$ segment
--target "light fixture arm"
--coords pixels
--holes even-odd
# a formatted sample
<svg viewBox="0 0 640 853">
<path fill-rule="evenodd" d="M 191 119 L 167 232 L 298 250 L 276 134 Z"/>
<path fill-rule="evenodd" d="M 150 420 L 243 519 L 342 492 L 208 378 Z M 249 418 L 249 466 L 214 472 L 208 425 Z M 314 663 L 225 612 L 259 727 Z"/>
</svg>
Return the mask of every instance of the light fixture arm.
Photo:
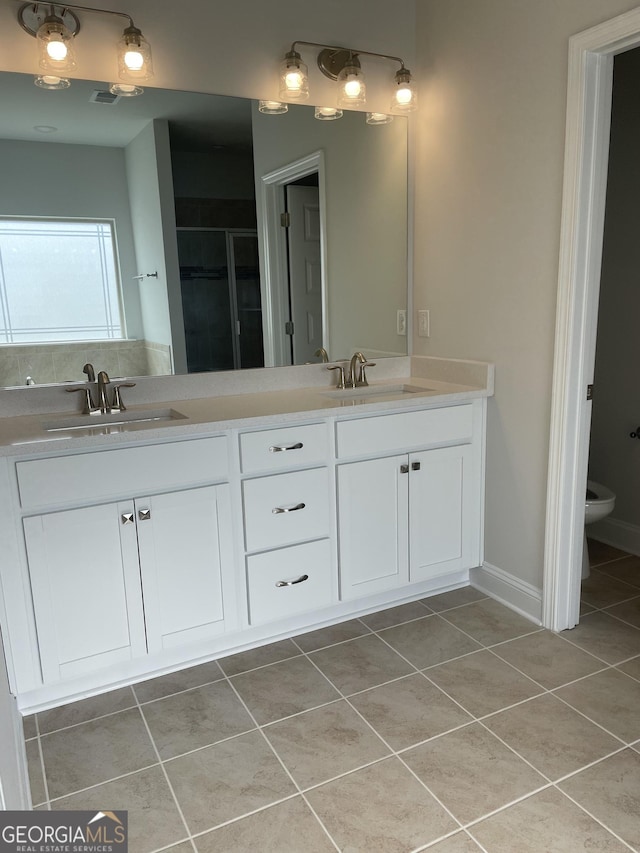
<svg viewBox="0 0 640 853">
<path fill-rule="evenodd" d="M 56 14 L 56 9 L 60 11 L 60 17 L 63 18 L 68 10 L 74 21 L 75 26 L 71 33 L 76 36 L 80 29 L 80 23 L 78 19 L 71 10 L 75 10 L 112 15 L 122 17 L 127 19 L 129 23 L 129 27 L 135 28 L 132 17 L 126 13 L 115 11 L 64 3 L 49 3 L 27 2 L 22 5 L 18 11 L 18 21 L 23 30 L 35 38 L 37 30 L 25 20 L 25 11 L 30 10 L 34 16 L 37 16 L 40 7 L 48 7 L 52 15 Z"/>
<path fill-rule="evenodd" d="M 320 48 L 327 50 L 355 55 L 363 55 L 372 56 L 398 62 L 400 66 L 400 70 L 405 70 L 405 65 L 404 61 L 401 57 L 373 52 L 364 50 L 360 50 L 321 43 L 317 43 L 299 40 L 292 42 L 291 50 L 295 51 L 297 45 L 302 45 Z"/>
</svg>

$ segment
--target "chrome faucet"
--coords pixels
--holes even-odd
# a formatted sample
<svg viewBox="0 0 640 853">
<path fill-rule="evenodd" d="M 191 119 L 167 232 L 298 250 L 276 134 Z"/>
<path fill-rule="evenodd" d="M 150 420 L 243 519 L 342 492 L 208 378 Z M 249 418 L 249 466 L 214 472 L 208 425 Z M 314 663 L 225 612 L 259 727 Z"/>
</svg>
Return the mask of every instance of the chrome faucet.
<svg viewBox="0 0 640 853">
<path fill-rule="evenodd" d="M 105 371 L 100 371 L 98 374 L 98 403 L 101 413 L 105 414 L 110 412 L 111 408 L 108 398 L 107 391 L 107 387 L 110 383 L 110 379 L 108 375 Z"/>
<path fill-rule="evenodd" d="M 324 347 L 321 347 L 314 352 L 314 357 L 320 357 L 323 363 L 328 363 L 329 359 L 327 351 Z"/>
<path fill-rule="evenodd" d="M 82 372 L 87 375 L 87 382 L 95 382 L 96 380 L 95 372 L 94 367 L 91 363 L 87 363 L 82 367 Z"/>
<path fill-rule="evenodd" d="M 349 388 L 368 386 L 368 382 L 366 376 L 366 367 L 372 367 L 376 364 L 372 362 L 368 362 L 362 352 L 358 351 L 352 357 L 350 362 L 348 378 L 346 382 L 346 387 Z"/>
</svg>

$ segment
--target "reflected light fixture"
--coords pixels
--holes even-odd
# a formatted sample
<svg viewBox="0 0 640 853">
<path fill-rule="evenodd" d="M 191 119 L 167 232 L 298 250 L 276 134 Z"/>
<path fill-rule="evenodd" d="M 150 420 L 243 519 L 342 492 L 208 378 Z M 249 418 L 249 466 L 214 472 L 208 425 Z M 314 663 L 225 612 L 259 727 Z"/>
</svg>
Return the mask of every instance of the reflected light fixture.
<svg viewBox="0 0 640 853">
<path fill-rule="evenodd" d="M 406 68 L 402 58 L 395 56 L 311 42 L 295 40 L 280 66 L 280 98 L 284 101 L 293 101 L 306 100 L 309 96 L 308 70 L 297 49 L 300 45 L 320 49 L 317 58 L 318 69 L 327 77 L 337 82 L 338 86 L 337 101 L 338 108 L 357 108 L 366 104 L 366 84 L 360 60 L 361 55 L 397 62 L 400 66 L 394 77 L 394 88 L 391 109 L 391 113 L 407 113 L 417 109 L 417 92 L 411 72 Z M 375 124 L 389 123 L 391 116 L 386 116 L 385 122 L 379 117 L 386 114 L 376 113 L 377 120 L 367 119 L 368 123 Z"/>
<path fill-rule="evenodd" d="M 314 117 L 319 120 L 328 121 L 338 120 L 343 117 L 343 110 L 333 107 L 321 107 L 315 106 Z"/>
<path fill-rule="evenodd" d="M 288 105 L 279 101 L 267 100 L 259 100 L 258 108 L 260 112 L 269 115 L 278 115 L 286 113 L 288 110 Z"/>
<path fill-rule="evenodd" d="M 366 112 L 366 123 L 374 126 L 381 125 L 390 124 L 393 120 L 393 116 L 389 114 L 382 113 L 376 112 Z"/>
<path fill-rule="evenodd" d="M 30 35 L 36 37 L 38 45 L 40 74 L 35 78 L 35 84 L 42 88 L 54 90 L 68 88 L 71 81 L 63 74 L 76 68 L 74 40 L 80 29 L 80 21 L 73 10 L 119 16 L 127 19 L 128 23 L 117 46 L 118 81 L 110 85 L 110 92 L 127 97 L 138 95 L 145 91 L 137 84 L 154 76 L 150 46 L 129 15 L 125 13 L 78 5 L 29 2 L 20 7 L 17 14 L 19 25 Z"/>
</svg>

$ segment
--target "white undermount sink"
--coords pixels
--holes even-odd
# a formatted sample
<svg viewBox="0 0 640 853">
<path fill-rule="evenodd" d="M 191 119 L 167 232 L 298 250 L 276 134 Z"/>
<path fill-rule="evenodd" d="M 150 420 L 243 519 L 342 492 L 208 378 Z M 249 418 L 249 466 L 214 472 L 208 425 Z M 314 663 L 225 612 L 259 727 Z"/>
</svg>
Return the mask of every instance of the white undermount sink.
<svg viewBox="0 0 640 853">
<path fill-rule="evenodd" d="M 65 418 L 60 418 L 42 423 L 43 429 L 48 432 L 53 432 L 75 430 L 89 430 L 105 427 L 120 427 L 119 431 L 134 427 L 139 424 L 150 424 L 168 422 L 187 418 L 182 413 L 170 408 L 163 409 L 127 410 L 113 413 L 93 415 L 86 414 Z"/>
<path fill-rule="evenodd" d="M 323 392 L 323 396 L 338 399 L 356 399 L 372 397 L 391 396 L 428 392 L 434 390 L 429 388 L 410 385 L 402 383 L 382 385 L 372 385 L 353 388 L 339 389 L 335 389 L 327 392 Z"/>
</svg>

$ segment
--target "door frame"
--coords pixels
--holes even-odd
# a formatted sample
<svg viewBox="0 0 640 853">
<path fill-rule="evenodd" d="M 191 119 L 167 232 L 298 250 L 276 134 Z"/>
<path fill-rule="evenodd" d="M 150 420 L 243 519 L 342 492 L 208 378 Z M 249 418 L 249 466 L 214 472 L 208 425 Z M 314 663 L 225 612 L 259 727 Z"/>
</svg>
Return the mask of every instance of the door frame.
<svg viewBox="0 0 640 853">
<path fill-rule="evenodd" d="M 549 453 L 543 595 L 543 626 L 555 631 L 574 627 L 579 622 L 579 599 L 584 528 L 584 497 L 587 475 L 591 404 L 587 399 L 587 386 L 593 381 L 607 178 L 613 78 L 613 60 L 615 55 L 640 45 L 640 9 L 635 9 L 574 36 L 569 41 L 569 61 L 564 175 Z"/>
<path fill-rule="evenodd" d="M 259 225 L 261 272 L 261 291 L 265 366 L 279 366 L 289 364 L 291 358 L 287 354 L 287 341 L 284 334 L 284 324 L 289 319 L 288 302 L 288 267 L 285 229 L 282 228 L 280 218 L 285 209 L 284 194 L 286 185 L 315 172 L 318 174 L 320 232 L 322 307 L 322 346 L 330 351 L 328 320 L 326 194 L 324 152 L 320 150 L 263 175 L 257 183 L 258 198 L 257 205 L 260 221 Z"/>
</svg>

